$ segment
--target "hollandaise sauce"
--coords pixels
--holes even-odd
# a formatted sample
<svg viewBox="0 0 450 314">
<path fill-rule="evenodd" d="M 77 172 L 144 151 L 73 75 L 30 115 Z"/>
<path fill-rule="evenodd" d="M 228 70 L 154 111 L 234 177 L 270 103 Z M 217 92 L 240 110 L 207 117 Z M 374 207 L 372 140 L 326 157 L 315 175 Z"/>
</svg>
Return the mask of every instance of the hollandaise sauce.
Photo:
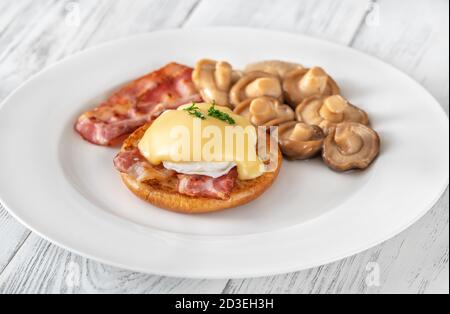
<svg viewBox="0 0 450 314">
<path fill-rule="evenodd" d="M 152 123 L 139 143 L 139 149 L 142 155 L 153 165 L 158 165 L 162 163 L 169 164 L 175 169 L 181 169 L 190 163 L 201 166 L 206 174 L 209 167 L 214 170 L 219 164 L 221 168 L 228 169 L 230 165 L 236 165 L 240 180 L 250 180 L 261 176 L 264 171 L 264 165 L 257 153 L 257 130 L 247 119 L 234 113 L 228 107 L 214 106 L 215 115 L 208 115 L 213 105 L 204 103 L 192 105 L 192 104 L 182 106 L 175 110 L 169 110 L 165 112 Z"/>
</svg>

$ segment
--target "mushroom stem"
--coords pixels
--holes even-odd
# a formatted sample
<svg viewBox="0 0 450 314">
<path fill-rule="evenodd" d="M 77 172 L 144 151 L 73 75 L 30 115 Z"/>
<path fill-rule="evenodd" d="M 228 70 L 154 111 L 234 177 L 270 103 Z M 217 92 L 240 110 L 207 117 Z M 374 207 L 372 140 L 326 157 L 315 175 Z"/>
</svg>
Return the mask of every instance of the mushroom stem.
<svg viewBox="0 0 450 314">
<path fill-rule="evenodd" d="M 198 61 L 192 75 L 192 79 L 200 93 L 204 101 L 209 102 L 215 101 L 218 105 L 225 106 L 229 105 L 228 93 L 231 85 L 233 72 L 230 64 L 226 62 L 219 62 L 212 60 L 203 59 L 203 60 Z"/>
<path fill-rule="evenodd" d="M 322 68 L 318 67 L 313 67 L 307 72 L 299 82 L 299 88 L 305 97 L 308 96 L 320 94 L 323 94 L 327 86 L 328 79 L 328 75 Z"/>
<path fill-rule="evenodd" d="M 362 147 L 364 146 L 364 142 L 362 138 L 357 134 L 353 132 L 348 127 L 343 129 L 338 129 L 335 134 L 335 141 L 341 153 L 345 155 L 352 155 L 357 153 L 361 151 Z"/>
<path fill-rule="evenodd" d="M 334 95 L 336 96 L 331 96 L 325 99 L 323 105 L 320 110 L 320 115 L 325 119 L 331 122 L 338 123 L 344 121 L 344 112 L 348 106 L 348 102 L 342 97 L 338 95 Z"/>
<path fill-rule="evenodd" d="M 280 124 L 289 121 L 293 121 L 295 117 L 295 113 L 293 111 L 288 105 L 284 105 L 275 98 L 264 96 L 266 97 L 262 97 L 256 98 L 250 101 L 245 101 L 243 102 L 235 108 L 235 112 L 241 115 L 246 115 L 253 124 L 259 126 L 263 125 L 268 126 L 272 126 Z"/>
<path fill-rule="evenodd" d="M 214 73 L 215 81 L 218 89 L 224 91 L 228 91 L 230 87 L 232 79 L 232 67 L 229 63 L 222 61 L 216 63 L 216 69 Z"/>
<path fill-rule="evenodd" d="M 271 118 L 276 117 L 276 112 L 274 112 L 272 106 L 268 105 L 269 102 L 267 98 L 264 98 L 260 97 L 262 98 L 257 98 L 253 100 L 250 104 L 249 110 L 252 115 L 265 115 L 268 117 L 266 118 Z"/>
<path fill-rule="evenodd" d="M 297 123 L 292 131 L 292 132 L 289 137 L 289 139 L 293 140 L 302 141 L 306 141 L 310 140 L 313 136 L 314 135 L 313 128 L 305 124 L 299 123 Z"/>
</svg>

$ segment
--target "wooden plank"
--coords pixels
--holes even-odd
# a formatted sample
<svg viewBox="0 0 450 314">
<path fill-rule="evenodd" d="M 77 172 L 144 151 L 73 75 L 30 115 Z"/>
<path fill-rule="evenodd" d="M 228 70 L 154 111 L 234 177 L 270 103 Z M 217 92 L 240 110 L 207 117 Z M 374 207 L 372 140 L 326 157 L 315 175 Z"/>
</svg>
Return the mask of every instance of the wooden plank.
<svg viewBox="0 0 450 314">
<path fill-rule="evenodd" d="M 449 232 L 449 194 L 448 189 L 446 192 L 431 212 L 426 215 L 422 220 L 400 236 L 395 238 L 392 244 L 390 243 L 385 244 L 383 248 L 383 253 L 390 262 L 386 267 L 385 273 L 387 276 L 386 282 L 378 291 L 386 294 L 401 291 L 408 291 L 416 293 L 449 293 L 449 262 L 448 258 L 449 250 L 449 240 L 448 236 Z"/>
<path fill-rule="evenodd" d="M 48 243 L 33 234 L 25 243 L 14 259 L 0 276 L 0 294 L 29 293 L 84 293 L 145 293 L 181 293 L 185 294 L 194 293 L 221 293 L 226 283 L 224 280 L 194 280 L 160 277 L 131 272 L 104 265 L 75 255 Z"/>
<path fill-rule="evenodd" d="M 11 1 L 7 6 L 2 1 L 0 25 L 0 55 L 4 58 L 6 53 L 11 50 L 10 46 L 18 42 L 17 37 L 23 38 L 27 32 L 23 29 L 27 26 L 27 21 L 32 22 L 37 22 L 32 18 L 41 17 L 51 4 L 51 1 L 45 1 L 40 2 L 23 0 L 18 1 L 16 5 L 10 5 Z M 18 223 L 9 215 L 0 203 L 0 238 L 1 242 L 0 259 L 0 274 L 9 263 L 31 232 Z M 5 62 L 0 62 L 0 80 L 3 82 L 0 85 L 0 102 L 4 96 L 12 90 L 16 85 L 8 86 L 9 82 L 2 74 L 8 72 L 8 64 Z M 16 82 L 17 86 L 21 82 Z"/>
<path fill-rule="evenodd" d="M 354 41 L 353 46 L 358 49 L 367 52 L 380 58 L 397 67 L 410 75 L 426 87 L 438 100 L 448 113 L 449 103 L 449 77 L 448 73 L 449 63 L 449 20 L 448 16 L 449 8 L 449 1 L 443 0 L 430 1 L 424 0 L 409 1 L 405 0 L 390 1 L 386 0 L 379 0 L 372 15 L 380 15 L 371 19 L 376 22 L 363 23 L 363 27 Z"/>
<path fill-rule="evenodd" d="M 192 11 L 198 4 L 201 0 L 186 0 L 182 1 L 174 0 L 154 0 L 150 1 L 142 0 L 135 1 L 123 0 L 116 0 L 112 8 L 104 19 L 102 25 L 96 30 L 91 39 L 91 43 L 97 43 L 148 32 L 155 30 L 179 27 L 183 25 Z"/>
<path fill-rule="evenodd" d="M 0 274 L 11 260 L 17 251 L 28 237 L 30 233 L 26 228 L 15 221 L 6 211 L 0 203 L 0 244 L 1 248 L 0 253 Z"/>
<path fill-rule="evenodd" d="M 92 27 L 97 24 L 81 24 L 77 28 L 66 23 L 66 17 L 68 13 L 66 9 L 66 2 L 60 1 L 48 1 L 38 2 L 34 1 L 14 19 L 14 21 L 0 37 L 0 44 L 3 48 L 0 52 L 0 62 L 2 66 L 0 70 L 0 79 L 2 83 L 0 87 L 0 99 L 2 99 L 14 89 L 33 74 L 41 70 L 45 67 L 72 52 L 69 48 L 65 51 L 67 43 L 72 42 L 82 48 L 86 45 L 83 41 L 85 34 L 90 34 Z M 102 15 L 107 8 L 100 0 L 97 4 L 91 3 L 86 9 L 87 13 L 85 19 L 93 22 Z"/>
<path fill-rule="evenodd" d="M 45 1 L 42 6 L 35 2 L 26 8 L 0 38 L 0 47 L 4 47 L 0 52 L 0 61 L 2 65 L 0 72 L 0 79 L 3 83 L 0 87 L 0 99 L 4 98 L 8 93 L 32 74 L 61 59 L 68 55 L 109 40 L 147 32 L 156 28 L 173 28 L 183 24 L 189 13 L 192 6 L 197 5 L 197 0 L 178 1 L 174 0 L 137 0 L 133 1 L 123 0 L 114 1 L 104 0 L 96 1 L 78 0 L 79 18 L 79 25 L 69 22 L 67 17 L 70 13 L 66 1 Z"/>
<path fill-rule="evenodd" d="M 223 0 L 219 1 L 213 0 L 203 0 L 187 22 L 185 27 L 208 26 L 243 26 L 265 28 L 303 33 L 341 43 L 348 44 L 352 39 L 357 28 L 366 14 L 369 7 L 370 0 L 348 0 L 344 1 L 332 0 L 317 1 L 313 0 L 279 0 L 275 2 L 270 0 Z"/>
</svg>

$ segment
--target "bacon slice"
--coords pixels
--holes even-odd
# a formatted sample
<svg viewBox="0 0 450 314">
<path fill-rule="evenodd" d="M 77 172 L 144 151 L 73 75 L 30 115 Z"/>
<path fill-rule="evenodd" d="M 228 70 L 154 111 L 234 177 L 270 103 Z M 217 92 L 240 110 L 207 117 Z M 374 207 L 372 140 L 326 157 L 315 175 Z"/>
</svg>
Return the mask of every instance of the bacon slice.
<svg viewBox="0 0 450 314">
<path fill-rule="evenodd" d="M 142 156 L 137 148 L 127 151 L 122 151 L 115 157 L 114 162 L 115 167 L 119 172 L 128 174 L 133 177 L 140 182 L 148 180 L 157 180 L 162 183 L 166 183 L 170 181 L 176 180 L 176 172 L 167 169 L 162 166 L 154 166 L 150 165 L 148 161 Z"/>
<path fill-rule="evenodd" d="M 75 128 L 82 137 L 93 144 L 102 145 L 111 145 L 114 141 L 122 136 L 130 133 L 168 109 L 175 109 L 179 106 L 191 102 L 200 102 L 201 98 L 194 85 L 191 78 L 193 69 L 189 67 L 175 63 L 170 63 L 161 69 L 136 80 L 125 86 L 115 93 L 107 100 L 96 108 L 81 115 L 76 123 Z"/>
<path fill-rule="evenodd" d="M 206 176 L 194 175 L 189 175 L 179 174 L 178 192 L 185 195 L 220 199 L 224 200 L 229 198 L 232 190 L 235 184 L 236 179 L 238 174 L 236 168 L 233 168 L 229 173 L 221 177 L 215 179 L 211 177 Z"/>
<path fill-rule="evenodd" d="M 133 166 L 138 163 L 146 162 L 143 156 L 142 156 L 137 148 L 127 151 L 123 151 L 118 154 L 114 159 L 114 164 L 116 168 L 119 172 L 126 173 L 128 173 Z"/>
<path fill-rule="evenodd" d="M 213 198 L 225 200 L 229 198 L 238 176 L 237 169 L 233 168 L 228 174 L 218 178 L 214 178 L 206 176 L 196 175 L 176 174 L 176 172 L 167 169 L 162 166 L 151 166 L 146 159 L 142 156 L 137 148 L 134 149 L 120 152 L 114 159 L 114 165 L 118 171 L 130 175 L 140 182 L 155 179 L 159 180 L 162 184 L 166 184 L 174 182 L 173 188 L 181 194 L 191 196 Z"/>
</svg>

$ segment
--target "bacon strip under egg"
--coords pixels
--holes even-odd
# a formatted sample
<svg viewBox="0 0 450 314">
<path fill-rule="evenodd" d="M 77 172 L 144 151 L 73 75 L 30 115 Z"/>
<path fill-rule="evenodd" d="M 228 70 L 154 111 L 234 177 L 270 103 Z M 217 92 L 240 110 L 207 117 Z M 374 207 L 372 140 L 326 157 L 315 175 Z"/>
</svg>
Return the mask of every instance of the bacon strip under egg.
<svg viewBox="0 0 450 314">
<path fill-rule="evenodd" d="M 227 174 L 219 178 L 215 178 L 199 175 L 194 175 L 178 174 L 171 170 L 166 169 L 162 166 L 153 166 L 142 156 L 137 148 L 132 150 L 120 152 L 114 160 L 115 167 L 120 172 L 125 173 L 133 177 L 140 182 L 156 179 L 160 182 L 174 182 L 173 187 L 178 193 L 190 196 L 223 199 L 228 199 L 235 184 L 238 175 L 236 167 Z"/>
<path fill-rule="evenodd" d="M 164 111 L 168 109 L 175 109 L 179 106 L 191 102 L 200 102 L 201 98 L 196 89 L 192 81 L 192 68 L 176 63 L 170 63 L 161 69 L 151 73 L 130 83 L 115 93 L 107 100 L 96 108 L 81 115 L 76 123 L 75 128 L 82 137 L 91 143 L 104 146 L 111 145 L 114 141 L 122 136 L 130 133 L 159 115 Z"/>
<path fill-rule="evenodd" d="M 179 183 L 178 184 L 178 192 L 190 196 L 194 196 L 211 198 L 224 199 L 228 199 L 235 184 L 238 174 L 236 168 L 234 168 L 228 173 L 218 178 L 214 178 L 206 176 L 198 175 L 192 175 L 178 174 Z"/>
</svg>

